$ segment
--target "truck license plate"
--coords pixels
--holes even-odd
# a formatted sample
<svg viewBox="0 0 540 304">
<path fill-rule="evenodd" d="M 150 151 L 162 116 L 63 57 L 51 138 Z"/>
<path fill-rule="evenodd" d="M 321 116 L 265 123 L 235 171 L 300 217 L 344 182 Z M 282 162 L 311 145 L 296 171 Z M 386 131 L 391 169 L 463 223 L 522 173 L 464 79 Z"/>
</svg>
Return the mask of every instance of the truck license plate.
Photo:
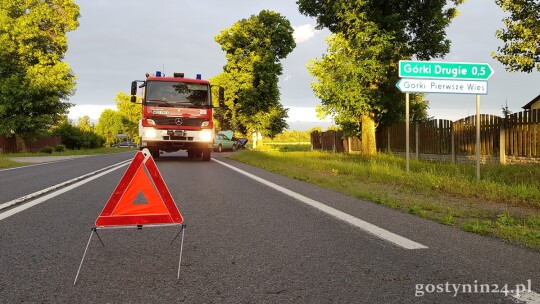
<svg viewBox="0 0 540 304">
<path fill-rule="evenodd" d="M 182 130 L 174 130 L 173 135 L 174 133 L 174 136 L 184 137 L 186 136 L 186 132 Z"/>
</svg>

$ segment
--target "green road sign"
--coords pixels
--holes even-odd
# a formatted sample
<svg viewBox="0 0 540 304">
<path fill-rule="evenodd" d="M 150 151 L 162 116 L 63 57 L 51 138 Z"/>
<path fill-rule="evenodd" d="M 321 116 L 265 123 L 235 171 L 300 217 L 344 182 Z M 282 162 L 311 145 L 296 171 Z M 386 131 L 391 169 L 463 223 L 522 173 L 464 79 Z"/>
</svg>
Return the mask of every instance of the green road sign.
<svg viewBox="0 0 540 304">
<path fill-rule="evenodd" d="M 494 71 L 488 63 L 474 63 L 452 62 L 422 61 L 403 61 L 399 61 L 399 76 L 405 78 L 420 78 L 443 79 L 466 80 L 488 80 L 494 73 Z"/>
</svg>

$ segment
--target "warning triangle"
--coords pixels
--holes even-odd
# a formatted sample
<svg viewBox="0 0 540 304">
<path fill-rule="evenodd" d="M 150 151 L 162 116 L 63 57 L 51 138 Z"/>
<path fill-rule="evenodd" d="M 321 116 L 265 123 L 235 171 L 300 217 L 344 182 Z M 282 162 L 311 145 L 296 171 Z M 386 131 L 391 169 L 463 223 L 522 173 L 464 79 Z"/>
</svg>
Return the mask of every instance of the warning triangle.
<svg viewBox="0 0 540 304">
<path fill-rule="evenodd" d="M 146 149 L 137 153 L 96 221 L 96 227 L 110 226 L 148 225 L 171 224 L 181 224 L 183 219 L 148 150 Z"/>
</svg>

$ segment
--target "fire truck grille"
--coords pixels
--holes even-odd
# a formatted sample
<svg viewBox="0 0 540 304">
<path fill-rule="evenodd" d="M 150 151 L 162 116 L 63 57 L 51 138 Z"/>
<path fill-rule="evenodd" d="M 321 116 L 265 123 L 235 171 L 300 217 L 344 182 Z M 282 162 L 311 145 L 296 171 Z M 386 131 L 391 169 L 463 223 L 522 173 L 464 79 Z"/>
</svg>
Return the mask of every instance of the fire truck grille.
<svg viewBox="0 0 540 304">
<path fill-rule="evenodd" d="M 183 118 L 177 117 L 147 117 L 153 120 L 156 124 L 157 125 L 183 126 L 201 126 L 202 123 L 208 119 L 204 118 L 187 118 L 181 117 Z"/>
</svg>

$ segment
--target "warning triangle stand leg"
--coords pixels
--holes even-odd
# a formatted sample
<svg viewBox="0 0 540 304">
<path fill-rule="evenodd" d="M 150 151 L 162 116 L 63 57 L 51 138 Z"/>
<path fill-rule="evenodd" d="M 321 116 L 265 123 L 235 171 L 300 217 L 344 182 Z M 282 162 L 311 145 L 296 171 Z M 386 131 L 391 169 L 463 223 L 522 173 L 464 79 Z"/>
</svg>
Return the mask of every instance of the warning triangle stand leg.
<svg viewBox="0 0 540 304">
<path fill-rule="evenodd" d="M 99 236 L 99 235 L 96 228 L 92 228 L 92 230 L 88 241 L 82 258 L 80 264 L 74 281 L 74 285 L 76 284 L 78 277 L 84 261 L 86 254 L 92 238 L 93 234 L 95 233 L 103 246 L 104 246 L 104 244 Z"/>
<path fill-rule="evenodd" d="M 180 251 L 178 267 L 177 278 L 178 280 L 180 276 L 180 274 L 181 263 L 182 257 L 183 248 L 184 234 L 186 226 L 185 224 L 182 224 L 179 232 L 175 237 L 171 243 L 171 245 L 173 244 L 180 234 L 180 233 L 182 234 L 181 241 Z"/>
<path fill-rule="evenodd" d="M 76 285 L 84 260 L 94 233 L 95 233 L 103 247 L 106 247 L 97 232 L 98 227 L 93 227 L 85 249 L 74 281 L 74 285 Z M 186 225 L 182 223 L 179 233 L 175 237 L 171 243 L 172 245 L 181 233 L 182 234 L 181 238 L 181 242 L 179 260 L 178 266 L 177 279 L 179 279 L 182 256 L 185 231 Z M 140 231 L 143 227 L 143 225 L 138 225 L 136 226 L 112 227 L 107 229 L 123 228 L 135 228 Z M 155 225 L 147 225 L 147 227 L 151 227 Z M 108 228 L 101 228 L 106 229 Z"/>
<path fill-rule="evenodd" d="M 97 228 L 93 228 L 92 231 L 95 233 L 103 247 L 105 247 L 105 246 L 100 237 L 98 233 L 97 232 Z"/>
</svg>

